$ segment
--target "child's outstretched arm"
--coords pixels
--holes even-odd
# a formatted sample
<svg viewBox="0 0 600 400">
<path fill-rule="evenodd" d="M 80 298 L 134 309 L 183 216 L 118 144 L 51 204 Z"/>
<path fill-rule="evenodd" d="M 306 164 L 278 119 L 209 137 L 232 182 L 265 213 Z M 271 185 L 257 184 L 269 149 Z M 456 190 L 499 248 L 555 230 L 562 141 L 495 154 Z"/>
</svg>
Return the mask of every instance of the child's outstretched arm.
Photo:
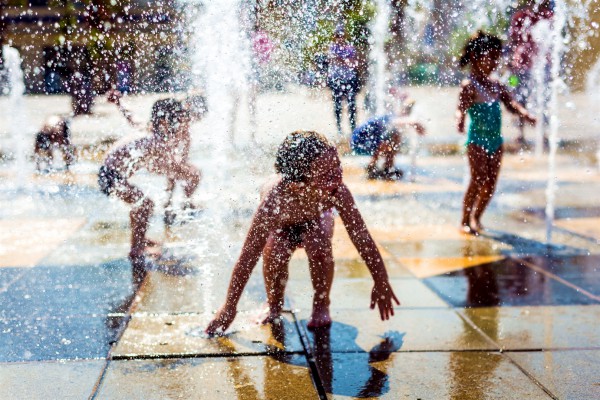
<svg viewBox="0 0 600 400">
<path fill-rule="evenodd" d="M 412 118 L 401 117 L 394 120 L 394 125 L 397 129 L 405 127 L 410 127 L 414 128 L 419 135 L 424 135 L 426 134 L 426 130 L 424 126 L 421 122 L 416 120 Z"/>
<path fill-rule="evenodd" d="M 370 307 L 373 310 L 377 304 L 379 310 L 381 319 L 386 320 L 394 315 L 393 304 L 394 300 L 399 306 L 400 303 L 393 291 L 389 281 L 386 269 L 381 255 L 372 238 L 349 190 L 345 185 L 341 185 L 336 194 L 338 211 L 351 240 L 361 256 L 364 260 L 374 280 L 374 287 L 372 291 Z"/>
<path fill-rule="evenodd" d="M 473 105 L 475 98 L 475 94 L 474 90 L 472 86 L 469 82 L 464 82 L 461 87 L 459 95 L 459 100 L 457 109 L 456 113 L 457 129 L 459 133 L 465 133 L 465 123 L 467 110 Z"/>
<path fill-rule="evenodd" d="M 120 101 L 122 95 L 119 91 L 115 90 L 110 90 L 107 94 L 107 100 L 115 104 L 119 110 L 126 119 L 130 125 L 136 128 L 141 126 L 140 124 L 134 120 L 132 115 L 130 111 L 125 108 Z"/>
<path fill-rule="evenodd" d="M 501 85 L 500 94 L 500 98 L 502 102 L 505 106 L 509 112 L 519 115 L 524 120 L 534 125 L 536 124 L 536 118 L 529 113 L 521 104 L 514 99 L 508 89 L 503 85 Z"/>
<path fill-rule="evenodd" d="M 211 335 L 220 334 L 226 331 L 233 321 L 237 312 L 237 305 L 240 299 L 242 293 L 258 260 L 265 245 L 273 225 L 274 221 L 270 214 L 267 198 L 259 207 L 254 217 L 242 248 L 241 253 L 233 269 L 224 305 L 219 310 L 206 329 L 206 334 Z"/>
</svg>

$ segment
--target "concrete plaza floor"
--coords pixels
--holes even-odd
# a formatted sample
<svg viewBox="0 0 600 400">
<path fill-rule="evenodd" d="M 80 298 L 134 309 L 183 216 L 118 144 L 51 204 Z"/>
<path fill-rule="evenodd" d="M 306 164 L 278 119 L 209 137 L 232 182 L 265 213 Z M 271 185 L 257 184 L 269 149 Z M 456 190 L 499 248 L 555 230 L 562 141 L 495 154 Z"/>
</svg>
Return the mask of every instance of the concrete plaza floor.
<svg viewBox="0 0 600 400">
<path fill-rule="evenodd" d="M 311 128 L 335 137 L 328 95 L 297 89 L 289 93 L 267 94 L 259 100 L 257 146 L 249 146 L 244 114 L 239 116 L 237 148 L 232 148 L 203 122 L 194 127 L 193 161 L 203 172 L 203 181 L 195 198 L 204 210 L 192 216 L 180 211 L 174 226 L 164 227 L 158 206 L 149 235 L 163 242 L 164 253 L 137 291 L 133 290 L 128 260 L 128 207 L 99 193 L 95 178 L 105 139 L 132 132 L 114 109 L 99 99 L 94 117 L 75 120 L 72 127 L 80 159 L 70 172 L 34 174 L 29 160 L 24 174 L 8 159 L 0 168 L 0 399 L 163 399 L 167 398 L 214 399 L 404 398 L 409 399 L 600 399 L 600 207 L 600 174 L 591 148 L 561 148 L 557 158 L 556 219 L 550 243 L 546 243 L 545 202 L 547 155 L 538 158 L 526 151 L 506 154 L 497 192 L 483 221 L 488 230 L 476 238 L 458 232 L 465 181 L 465 162 L 453 126 L 449 126 L 456 93 L 414 88 L 418 104 L 436 104 L 440 111 L 425 107 L 432 114 L 413 174 L 400 182 L 368 181 L 363 172 L 368 158 L 343 155 L 344 176 L 383 255 L 394 288 L 402 304 L 391 321 L 381 322 L 377 312 L 368 309 L 372 279 L 338 219 L 334 239 L 336 273 L 332 293 L 332 327 L 311 332 L 306 326 L 312 297 L 306 256 L 300 249 L 291 261 L 285 316 L 279 324 L 258 325 L 266 297 L 258 264 L 240 304 L 238 317 L 226 337 L 206 338 L 203 329 L 222 302 L 233 265 L 258 199 L 258 190 L 272 172 L 273 148 L 291 129 Z M 68 111 L 68 98 L 29 98 L 31 124 L 38 126 L 46 114 Z M 583 144 L 595 141 L 589 109 L 580 120 L 565 120 L 564 138 Z M 164 199 L 164 181 L 141 173 L 138 183 L 152 194 L 160 205 Z M 143 120 L 157 94 L 127 99 L 135 115 Z M 397 164 L 408 172 L 411 168 L 408 155 L 402 154 Z M 8 134 L 0 133 L 3 152 L 12 141 Z M 507 120 L 507 137 L 515 134 Z"/>
</svg>

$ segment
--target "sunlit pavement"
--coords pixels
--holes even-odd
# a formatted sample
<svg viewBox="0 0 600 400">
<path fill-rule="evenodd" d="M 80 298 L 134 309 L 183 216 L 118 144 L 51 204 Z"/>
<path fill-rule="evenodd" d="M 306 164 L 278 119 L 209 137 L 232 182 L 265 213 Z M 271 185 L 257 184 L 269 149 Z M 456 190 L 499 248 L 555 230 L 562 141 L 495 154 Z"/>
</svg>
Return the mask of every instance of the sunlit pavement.
<svg viewBox="0 0 600 400">
<path fill-rule="evenodd" d="M 380 322 L 377 312 L 368 309 L 372 279 L 338 219 L 334 239 L 336 276 L 331 294 L 333 326 L 312 332 L 306 328 L 312 296 L 306 256 L 299 250 L 291 261 L 286 312 L 278 325 L 259 325 L 266 297 L 258 264 L 240 304 L 238 316 L 226 337 L 207 339 L 202 331 L 224 298 L 230 272 L 258 199 L 258 189 L 272 170 L 272 149 L 265 156 L 256 148 L 225 152 L 226 173 L 210 157 L 211 138 L 199 126 L 192 158 L 205 174 L 197 198 L 204 211 L 194 215 L 181 215 L 168 230 L 162 223 L 162 209 L 158 206 L 149 236 L 163 240 L 165 251 L 137 292 L 133 291 L 127 254 L 129 235 L 126 206 L 102 196 L 96 188 L 97 157 L 83 156 L 72 172 L 34 175 L 16 187 L 10 162 L 0 170 L 0 399 L 58 398 L 139 399 L 189 398 L 298 399 L 314 398 L 507 399 L 591 399 L 600 397 L 600 207 L 600 175 L 594 161 L 562 150 L 557 160 L 556 220 L 550 243 L 546 243 L 545 216 L 547 159 L 526 152 L 506 155 L 498 190 L 483 221 L 487 231 L 476 238 L 458 232 L 466 164 L 461 154 L 438 156 L 425 145 L 412 175 L 400 182 L 367 181 L 364 175 L 365 157 L 343 156 L 345 178 L 379 247 L 401 304 L 390 321 Z M 157 204 L 161 204 L 162 181 L 142 175 L 139 185 L 156 190 Z M 316 107 L 324 116 L 321 129 L 331 132 L 330 108 Z M 397 162 L 407 172 L 411 170 L 405 154 Z M 118 126 L 115 116 L 94 118 Z"/>
</svg>

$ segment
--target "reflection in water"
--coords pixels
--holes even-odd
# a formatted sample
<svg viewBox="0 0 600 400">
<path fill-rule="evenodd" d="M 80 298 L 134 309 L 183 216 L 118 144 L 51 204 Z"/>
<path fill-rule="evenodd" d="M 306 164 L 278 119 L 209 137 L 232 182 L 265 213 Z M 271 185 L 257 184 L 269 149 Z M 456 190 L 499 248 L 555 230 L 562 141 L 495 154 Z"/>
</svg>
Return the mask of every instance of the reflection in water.
<svg viewBox="0 0 600 400">
<path fill-rule="evenodd" d="M 465 400 L 469 399 L 478 400 L 487 397 L 489 387 L 493 386 L 494 373 L 501 358 L 497 357 L 487 357 L 486 362 L 476 362 L 471 352 L 451 352 L 449 361 L 450 377 L 450 398 L 454 400 Z M 490 307 L 485 323 L 486 327 L 485 331 L 492 340 L 496 343 L 499 323 L 498 314 L 500 300 L 498 283 L 495 269 L 489 264 L 466 269 L 464 273 L 467 279 L 467 289 L 465 302 L 467 316 L 469 307 Z M 472 242 L 466 242 L 463 251 L 465 257 L 472 255 L 474 250 L 471 246 Z M 464 321 L 464 335 L 467 341 L 471 334 L 472 328 Z"/>
<path fill-rule="evenodd" d="M 270 324 L 272 338 L 276 342 L 266 344 L 268 357 L 264 357 L 262 377 L 259 370 L 248 368 L 247 361 L 244 357 L 230 357 L 227 362 L 229 376 L 232 380 L 238 399 L 262 399 L 266 400 L 288 398 L 290 394 L 286 392 L 288 386 L 290 369 L 281 367 L 281 363 L 306 368 L 306 359 L 302 356 L 295 355 L 285 350 L 286 336 L 286 328 L 284 318 L 278 321 Z M 231 338 L 227 336 L 214 338 L 222 352 L 226 354 L 235 354 L 238 350 Z M 306 384 L 310 383 L 307 378 Z M 301 378 L 295 376 L 296 380 Z"/>
<path fill-rule="evenodd" d="M 357 347 L 355 340 L 358 334 L 357 327 L 335 322 L 329 327 L 319 328 L 311 331 L 313 338 L 313 356 L 321 383 L 326 393 L 362 398 L 377 397 L 389 392 L 389 377 L 385 371 L 391 354 L 399 350 L 403 343 L 404 334 L 394 331 L 386 332 L 382 337 L 382 341 L 371 349 L 368 354 L 363 352 L 353 353 L 345 353 L 344 356 L 334 357 L 331 348 L 331 330 L 335 332 L 336 345 L 340 345 L 344 348 L 350 348 Z M 377 368 L 373 367 L 372 363 L 378 363 Z M 351 340 L 351 343 L 344 343 L 344 340 Z"/>
<path fill-rule="evenodd" d="M 467 279 L 467 290 L 465 303 L 466 307 L 497 306 L 499 303 L 499 293 L 495 269 L 486 265 L 468 268 L 464 272 Z M 472 256 L 478 254 L 479 248 L 478 241 L 465 241 L 462 249 L 463 257 L 467 258 Z"/>
</svg>

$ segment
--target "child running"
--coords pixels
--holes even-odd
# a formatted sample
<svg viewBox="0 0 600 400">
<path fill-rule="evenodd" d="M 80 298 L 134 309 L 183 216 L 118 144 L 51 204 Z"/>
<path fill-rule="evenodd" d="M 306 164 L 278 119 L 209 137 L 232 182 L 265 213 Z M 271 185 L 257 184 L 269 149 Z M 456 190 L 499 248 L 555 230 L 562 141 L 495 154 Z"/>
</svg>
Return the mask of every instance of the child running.
<svg viewBox="0 0 600 400">
<path fill-rule="evenodd" d="M 265 283 L 269 312 L 263 323 L 269 323 L 280 317 L 284 302 L 284 291 L 288 276 L 288 265 L 294 250 L 304 246 L 308 259 L 313 291 L 312 314 L 308 323 L 309 328 L 328 326 L 332 322 L 329 311 L 331 288 L 334 270 L 332 247 L 334 208 L 338 211 L 352 241 L 369 269 L 374 281 L 370 305 L 371 309 L 378 305 L 381 319 L 386 320 L 394 315 L 393 302 L 400 304 L 391 287 L 383 260 L 368 230 L 349 190 L 342 180 L 342 168 L 335 148 L 319 133 L 307 131 L 299 131 L 289 134 L 278 150 L 274 169 L 281 175 L 269 187 L 254 216 L 240 255 L 233 270 L 225 302 L 206 329 L 207 335 L 223 334 L 234 320 L 241 295 L 262 252 Z"/>
<path fill-rule="evenodd" d="M 179 145 L 180 131 L 187 129 L 188 117 L 181 103 L 173 99 L 158 100 L 152 107 L 151 122 L 152 135 L 138 139 L 117 148 L 109 153 L 99 171 L 98 183 L 102 192 L 107 195 L 113 194 L 133 207 L 130 213 L 130 220 L 132 233 L 129 257 L 132 264 L 133 280 L 135 285 L 141 283 L 146 273 L 145 266 L 145 254 L 157 248 L 158 244 L 146 238 L 150 218 L 154 208 L 154 202 L 138 188 L 128 181 L 139 169 L 146 168 L 149 172 L 165 176 L 170 179 L 185 181 L 184 190 L 186 197 L 191 197 L 200 182 L 200 174 L 194 168 L 190 168 L 176 156 L 176 150 Z"/>
<path fill-rule="evenodd" d="M 528 113 L 525 108 L 512 98 L 508 89 L 490 75 L 497 68 L 502 50 L 502 41 L 497 37 L 480 31 L 467 42 L 460 60 L 460 67 L 471 66 L 470 77 L 462 83 L 457 112 L 457 130 L 464 134 L 466 113 L 471 118 L 466 143 L 471 175 L 470 183 L 464 197 L 461 229 L 464 233 L 477 235 L 482 230 L 481 217 L 493 195 L 496 185 L 503 155 L 503 139 L 501 131 L 501 114 L 500 101 L 512 113 L 516 114 L 529 123 L 535 124 L 535 118 Z"/>
</svg>

